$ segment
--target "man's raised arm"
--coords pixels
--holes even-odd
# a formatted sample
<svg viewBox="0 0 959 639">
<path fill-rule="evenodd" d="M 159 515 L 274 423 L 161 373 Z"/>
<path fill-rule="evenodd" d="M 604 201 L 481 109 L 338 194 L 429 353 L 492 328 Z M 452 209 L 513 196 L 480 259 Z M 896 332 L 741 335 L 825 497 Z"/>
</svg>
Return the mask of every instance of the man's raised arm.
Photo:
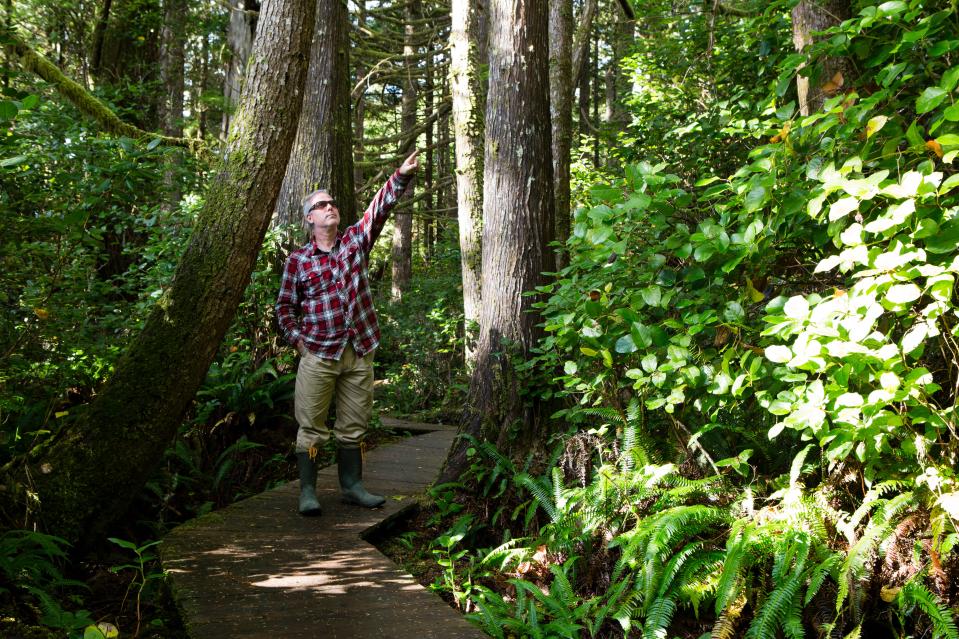
<svg viewBox="0 0 959 639">
<path fill-rule="evenodd" d="M 389 213 L 405 190 L 419 166 L 416 149 L 391 176 L 376 194 L 359 221 L 354 227 L 366 252 L 370 251 L 373 244 L 381 232 Z"/>
</svg>

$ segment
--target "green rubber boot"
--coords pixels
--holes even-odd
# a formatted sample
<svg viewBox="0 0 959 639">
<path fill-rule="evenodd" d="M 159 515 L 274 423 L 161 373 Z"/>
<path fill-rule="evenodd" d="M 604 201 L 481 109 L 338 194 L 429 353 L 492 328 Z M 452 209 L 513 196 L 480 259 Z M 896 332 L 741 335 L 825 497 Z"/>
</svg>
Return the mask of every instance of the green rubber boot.
<svg viewBox="0 0 959 639">
<path fill-rule="evenodd" d="M 317 469 L 315 461 L 310 456 L 308 452 L 301 452 L 296 454 L 300 480 L 300 492 L 298 509 L 300 514 L 304 516 L 318 516 L 322 514 L 322 510 L 317 498 L 315 490 L 317 474 Z"/>
<path fill-rule="evenodd" d="M 382 506 L 385 502 L 385 497 L 371 494 L 362 486 L 362 453 L 360 448 L 346 448 L 340 447 L 337 452 L 338 472 L 343 501 L 368 508 L 376 508 Z"/>
</svg>

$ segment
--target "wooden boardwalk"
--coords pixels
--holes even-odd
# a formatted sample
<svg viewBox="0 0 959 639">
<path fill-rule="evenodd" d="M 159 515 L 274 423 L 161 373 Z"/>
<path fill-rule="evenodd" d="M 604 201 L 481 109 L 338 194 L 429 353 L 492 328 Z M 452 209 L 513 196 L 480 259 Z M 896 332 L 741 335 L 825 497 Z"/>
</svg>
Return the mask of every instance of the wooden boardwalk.
<svg viewBox="0 0 959 639">
<path fill-rule="evenodd" d="M 320 470 L 316 488 L 324 513 L 318 518 L 303 518 L 296 512 L 298 481 L 291 482 L 180 526 L 165 537 L 160 553 L 190 636 L 196 639 L 299 638 L 444 639 L 479 639 L 486 636 L 363 539 L 374 529 L 409 508 L 436 477 L 455 434 L 454 429 L 383 419 L 388 427 L 426 433 L 371 451 L 365 460 L 364 483 L 371 492 L 387 495 L 387 503 L 380 509 L 368 510 L 340 503 L 336 466 Z"/>
</svg>

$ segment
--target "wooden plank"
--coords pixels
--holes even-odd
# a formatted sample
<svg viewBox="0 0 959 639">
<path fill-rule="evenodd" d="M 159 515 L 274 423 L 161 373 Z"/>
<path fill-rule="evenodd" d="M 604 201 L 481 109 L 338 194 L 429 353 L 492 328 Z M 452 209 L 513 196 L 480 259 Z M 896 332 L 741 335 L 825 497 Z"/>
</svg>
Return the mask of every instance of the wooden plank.
<svg viewBox="0 0 959 639">
<path fill-rule="evenodd" d="M 320 518 L 304 518 L 296 512 L 298 482 L 291 482 L 178 527 L 165 538 L 160 552 L 190 636 L 200 639 L 239 639 L 270 636 L 301 639 L 316 637 L 398 639 L 420 638 L 479 639 L 486 636 L 361 538 L 410 507 L 436 477 L 455 435 L 455 428 L 424 425 L 423 434 L 367 453 L 363 479 L 367 487 L 389 497 L 383 508 L 369 510 L 341 503 L 335 465 L 318 473 L 317 490 L 324 513 Z"/>
</svg>

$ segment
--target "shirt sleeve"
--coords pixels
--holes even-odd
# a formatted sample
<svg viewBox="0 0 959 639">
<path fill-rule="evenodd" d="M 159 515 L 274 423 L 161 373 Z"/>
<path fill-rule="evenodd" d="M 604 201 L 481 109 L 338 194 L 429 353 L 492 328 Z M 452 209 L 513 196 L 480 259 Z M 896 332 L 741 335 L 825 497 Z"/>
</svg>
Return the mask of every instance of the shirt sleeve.
<svg viewBox="0 0 959 639">
<path fill-rule="evenodd" d="M 381 232 L 390 212 L 411 181 L 413 175 L 403 176 L 397 169 L 376 194 L 359 221 L 351 227 L 351 231 L 366 253 L 370 252 L 374 243 Z"/>
<path fill-rule="evenodd" d="M 302 336 L 297 319 L 297 311 L 300 299 L 297 283 L 297 265 L 294 257 L 290 256 L 286 261 L 282 276 L 280 290 L 275 307 L 279 327 L 284 337 L 291 345 L 296 346 Z"/>
</svg>

